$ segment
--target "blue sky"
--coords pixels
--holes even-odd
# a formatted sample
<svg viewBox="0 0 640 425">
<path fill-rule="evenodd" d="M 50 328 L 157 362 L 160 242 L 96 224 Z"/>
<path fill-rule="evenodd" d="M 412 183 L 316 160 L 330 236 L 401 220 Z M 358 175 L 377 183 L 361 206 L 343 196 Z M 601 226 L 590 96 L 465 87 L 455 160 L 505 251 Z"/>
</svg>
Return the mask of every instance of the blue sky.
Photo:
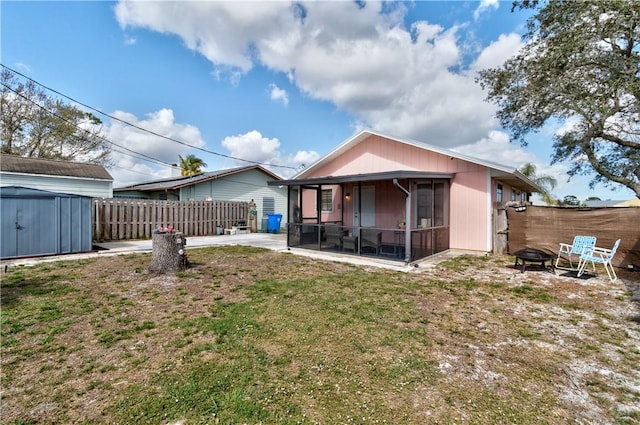
<svg viewBox="0 0 640 425">
<path fill-rule="evenodd" d="M 369 128 L 389 135 L 414 139 L 519 168 L 528 161 L 536 164 L 539 173 L 553 175 L 559 180 L 555 196 L 575 195 L 579 198 L 630 199 L 634 193 L 622 188 L 614 192 L 600 185 L 591 191 L 588 176 L 567 180 L 567 164 L 550 165 L 553 125 L 529 139 L 528 147 L 511 144 L 495 118 L 495 107 L 484 101 L 485 95 L 474 80 L 478 69 L 497 66 L 520 49 L 527 13 L 510 11 L 512 2 L 482 1 L 429 1 L 393 3 L 332 1 L 311 3 L 226 1 L 170 2 L 166 1 L 118 2 L 90 1 L 1 1 L 1 63 L 78 101 L 130 123 L 199 148 L 195 149 L 154 136 L 100 114 L 107 138 L 130 149 L 168 163 L 178 162 L 178 155 L 194 154 L 207 162 L 207 171 L 247 164 L 227 156 L 261 162 L 283 177 L 290 177 L 301 164 L 311 164 L 360 129 Z M 115 151 L 115 166 L 109 169 L 118 186 L 170 176 L 171 168 Z"/>
</svg>

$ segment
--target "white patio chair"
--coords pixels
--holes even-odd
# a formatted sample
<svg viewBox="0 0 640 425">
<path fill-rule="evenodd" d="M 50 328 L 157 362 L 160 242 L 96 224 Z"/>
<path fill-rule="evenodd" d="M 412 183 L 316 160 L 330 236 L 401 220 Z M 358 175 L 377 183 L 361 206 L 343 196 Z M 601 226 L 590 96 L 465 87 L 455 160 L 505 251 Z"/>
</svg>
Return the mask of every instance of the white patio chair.
<svg viewBox="0 0 640 425">
<path fill-rule="evenodd" d="M 560 246 L 555 264 L 555 268 L 559 268 L 558 265 L 560 259 L 562 255 L 567 255 L 570 265 L 570 270 L 574 271 L 579 269 L 581 263 L 578 263 L 578 266 L 574 268 L 573 263 L 573 255 L 580 257 L 587 248 L 595 247 L 596 241 L 596 237 L 592 236 L 575 236 L 573 240 L 572 244 L 560 243 Z"/>
<path fill-rule="evenodd" d="M 588 261 L 592 263 L 595 271 L 595 263 L 603 264 L 610 280 L 614 282 L 617 278 L 616 274 L 611 262 L 622 239 L 618 239 L 610 250 L 593 246 L 585 250 L 581 256 L 579 268 L 577 276 L 579 277 L 584 273 Z"/>
</svg>

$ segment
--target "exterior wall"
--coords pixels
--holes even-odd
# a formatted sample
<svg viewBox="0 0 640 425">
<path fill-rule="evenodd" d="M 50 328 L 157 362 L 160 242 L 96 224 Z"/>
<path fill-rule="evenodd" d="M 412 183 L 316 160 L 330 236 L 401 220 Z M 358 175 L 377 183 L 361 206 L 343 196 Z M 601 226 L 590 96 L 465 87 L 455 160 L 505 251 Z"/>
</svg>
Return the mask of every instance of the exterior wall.
<svg viewBox="0 0 640 425">
<path fill-rule="evenodd" d="M 387 139 L 377 136 L 371 136 L 328 164 L 314 170 L 312 174 L 304 174 L 305 178 L 310 177 L 350 175 L 364 173 L 405 170 L 406 171 L 423 171 L 449 173 L 454 173 L 460 168 L 460 164 L 467 162 L 456 159 L 452 160 L 447 156 Z"/>
<path fill-rule="evenodd" d="M 262 226 L 262 218 L 266 213 L 263 203 L 264 198 L 274 198 L 274 214 L 283 214 L 282 223 L 288 222 L 287 205 L 287 187 L 268 186 L 267 182 L 274 180 L 273 176 L 268 175 L 257 169 L 251 169 L 239 173 L 210 180 L 166 192 L 166 199 L 186 201 L 193 200 L 199 201 L 208 200 L 249 202 L 253 199 L 256 204 L 257 212 L 257 226 L 260 230 Z M 164 191 L 146 192 L 132 190 L 115 192 L 117 197 L 159 200 Z"/>
<path fill-rule="evenodd" d="M 135 191 L 136 190 L 131 190 L 129 191 L 117 191 L 114 193 L 114 197 L 117 198 L 143 199 L 149 199 L 149 194 L 145 192 Z"/>
<path fill-rule="evenodd" d="M 261 229 L 261 219 L 264 213 L 263 199 L 271 196 L 274 200 L 274 213 L 283 215 L 282 222 L 288 221 L 287 208 L 287 191 L 286 187 L 281 188 L 274 186 L 268 186 L 267 182 L 273 180 L 273 178 L 258 170 L 249 170 L 244 172 L 227 176 L 186 187 L 180 189 L 180 200 L 214 200 L 237 201 L 250 202 L 253 198 L 257 208 L 258 228 Z"/>
<path fill-rule="evenodd" d="M 450 183 L 450 214 L 450 248 L 486 251 L 491 249 L 491 220 L 490 205 L 491 199 L 487 192 L 489 185 L 489 171 L 486 167 L 416 147 L 393 141 L 377 136 L 371 136 L 334 160 L 304 176 L 305 178 L 327 176 L 350 175 L 364 173 L 401 171 L 417 171 L 455 174 Z M 376 219 L 376 227 L 396 227 L 398 217 L 387 216 L 394 213 L 387 208 L 392 203 L 404 204 L 404 199 L 397 189 L 389 190 L 379 185 L 376 189 L 376 211 L 381 213 Z M 345 202 L 345 222 L 350 223 L 352 216 L 352 206 Z M 345 187 L 345 192 L 353 193 L 354 187 Z"/>
<path fill-rule="evenodd" d="M 157 200 L 180 201 L 180 191 L 169 191 L 165 193 L 164 191 L 147 192 L 132 190 L 127 191 L 119 191 L 115 192 L 115 198 L 139 199 L 152 200 Z"/>
<path fill-rule="evenodd" d="M 481 251 L 491 251 L 491 232 L 490 201 L 487 193 L 488 179 L 488 169 L 477 165 L 467 163 L 470 169 L 465 172 L 457 172 L 451 183 L 450 192 L 450 249 L 465 249 Z"/>
<path fill-rule="evenodd" d="M 72 194 L 91 197 L 96 197 L 109 198 L 113 197 L 113 191 L 112 182 L 107 180 L 89 179 L 74 177 L 54 176 L 14 173 L 6 173 L 1 173 L 0 186 L 16 186 L 48 191 L 50 192 Z"/>
<path fill-rule="evenodd" d="M 332 222 L 337 223 L 342 223 L 342 209 L 349 201 L 345 201 L 340 185 L 327 185 L 322 187 L 323 190 L 331 189 L 333 197 L 333 211 L 323 211 L 322 214 L 321 221 L 324 223 Z M 316 200 L 316 190 L 305 189 L 302 193 L 302 217 L 315 217 L 317 209 Z M 346 215 L 344 220 L 347 220 Z"/>
<path fill-rule="evenodd" d="M 375 186 L 375 209 L 376 213 L 375 222 L 376 227 L 393 229 L 397 227 L 400 220 L 404 218 L 405 212 L 405 195 L 393 185 L 391 181 L 377 181 L 373 182 L 363 182 L 363 186 Z M 358 185 L 351 183 L 345 186 L 345 193 L 350 193 L 352 198 L 349 201 L 343 200 L 344 210 L 344 221 L 345 225 L 353 225 L 353 221 L 354 203 L 357 197 Z"/>
</svg>

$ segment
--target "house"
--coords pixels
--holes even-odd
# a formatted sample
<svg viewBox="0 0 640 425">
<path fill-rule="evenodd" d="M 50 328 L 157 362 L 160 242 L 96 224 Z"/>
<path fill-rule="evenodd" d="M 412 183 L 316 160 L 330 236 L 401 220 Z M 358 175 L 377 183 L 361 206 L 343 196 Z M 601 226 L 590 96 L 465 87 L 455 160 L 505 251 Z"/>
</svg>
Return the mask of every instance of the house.
<svg viewBox="0 0 640 425">
<path fill-rule="evenodd" d="M 416 141 L 389 136 L 370 131 L 363 131 L 348 139 L 332 151 L 291 179 L 270 183 L 288 187 L 289 215 L 294 221 L 288 225 L 288 246 L 319 250 L 338 251 L 410 262 L 450 249 L 469 250 L 487 252 L 492 250 L 494 230 L 494 208 L 507 202 L 527 205 L 531 192 L 538 192 L 542 189 L 512 167 L 496 164 Z"/>
<path fill-rule="evenodd" d="M 4 187 L 9 186 L 23 187 L 57 193 L 71 194 L 83 196 L 109 198 L 113 196 L 113 178 L 102 165 L 35 158 L 22 157 L 13 155 L 3 154 L 0 158 L 0 186 Z"/>
<path fill-rule="evenodd" d="M 258 217 L 266 217 L 270 214 L 281 214 L 286 217 L 287 198 L 285 190 L 276 186 L 269 186 L 266 182 L 282 180 L 279 176 L 259 165 L 252 165 L 236 168 L 207 172 L 191 176 L 181 176 L 141 183 L 113 189 L 114 197 L 159 200 L 178 200 L 182 201 L 195 200 L 238 201 L 250 202 L 252 199 L 256 204 Z M 263 227 L 258 219 L 258 228 Z"/>
</svg>

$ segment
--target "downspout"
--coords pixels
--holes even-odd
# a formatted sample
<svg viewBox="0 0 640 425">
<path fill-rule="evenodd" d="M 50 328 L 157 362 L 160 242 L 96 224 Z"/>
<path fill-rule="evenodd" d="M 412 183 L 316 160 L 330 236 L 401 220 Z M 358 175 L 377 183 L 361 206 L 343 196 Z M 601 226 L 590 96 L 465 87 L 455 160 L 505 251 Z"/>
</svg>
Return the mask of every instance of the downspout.
<svg viewBox="0 0 640 425">
<path fill-rule="evenodd" d="M 393 178 L 393 185 L 404 193 L 406 198 L 405 199 L 405 261 L 407 264 L 410 260 L 411 244 L 410 236 L 411 238 L 411 232 L 410 227 L 411 219 L 410 215 L 411 209 L 411 196 L 408 190 L 401 186 L 397 178 Z"/>
</svg>

